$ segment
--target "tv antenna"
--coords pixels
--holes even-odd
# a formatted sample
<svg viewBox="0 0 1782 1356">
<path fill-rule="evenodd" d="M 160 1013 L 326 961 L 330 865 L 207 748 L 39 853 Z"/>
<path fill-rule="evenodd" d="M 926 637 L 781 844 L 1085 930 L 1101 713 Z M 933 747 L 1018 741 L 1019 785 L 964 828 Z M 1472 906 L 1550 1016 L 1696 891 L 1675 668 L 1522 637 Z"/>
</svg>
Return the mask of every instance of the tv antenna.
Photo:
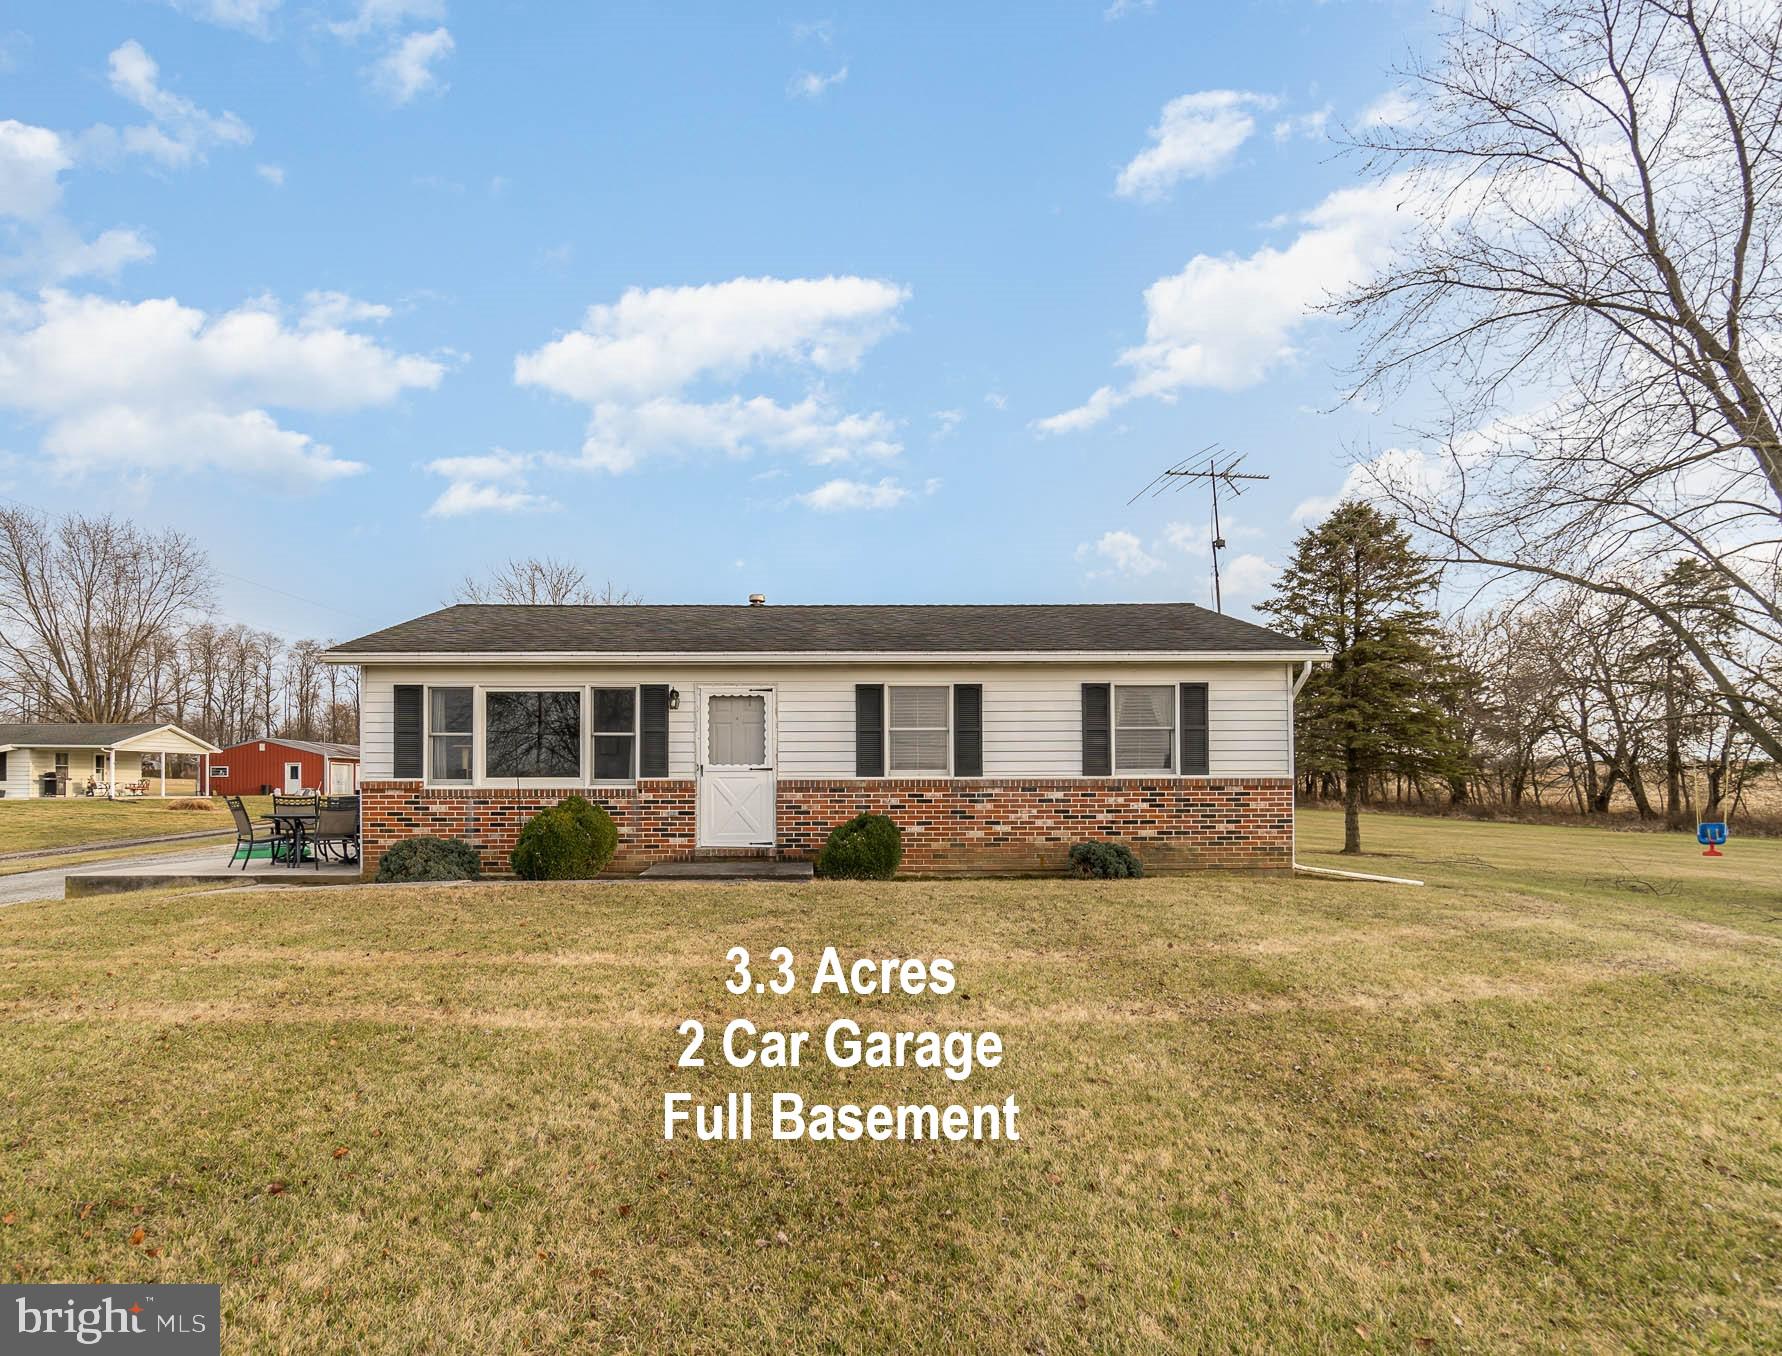
<svg viewBox="0 0 1782 1356">
<path fill-rule="evenodd" d="M 1166 492 L 1178 492 L 1187 485 L 1205 483 L 1211 492 L 1211 525 L 1210 548 L 1215 611 L 1223 613 L 1219 553 L 1228 546 L 1222 535 L 1220 519 L 1220 486 L 1224 486 L 1231 497 L 1239 497 L 1245 492 L 1246 482 L 1268 480 L 1269 475 L 1245 472 L 1240 469 L 1247 455 L 1233 452 L 1214 443 L 1166 468 L 1128 501 L 1129 505 L 1144 497 L 1156 497 Z"/>
</svg>

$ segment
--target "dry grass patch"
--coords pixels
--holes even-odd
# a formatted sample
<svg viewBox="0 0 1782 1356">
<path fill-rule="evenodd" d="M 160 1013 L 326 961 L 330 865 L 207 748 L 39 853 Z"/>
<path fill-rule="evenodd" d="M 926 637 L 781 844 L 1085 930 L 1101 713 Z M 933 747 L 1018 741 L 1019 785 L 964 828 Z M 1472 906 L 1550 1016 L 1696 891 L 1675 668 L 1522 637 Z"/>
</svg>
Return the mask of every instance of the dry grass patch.
<svg viewBox="0 0 1782 1356">
<path fill-rule="evenodd" d="M 1633 862 L 1647 885 L 1615 885 L 1590 833 L 1411 820 L 1396 844 L 1437 883 L 1420 892 L 1306 880 L 478 886 L 164 894 L 15 907 L 0 952 L 0 1259 L 10 1279 L 220 1280 L 232 1350 L 336 1351 L 796 1350 L 1708 1350 L 1764 1347 L 1782 1305 L 1782 904 L 1782 843 L 1709 876 L 1683 855 Z M 1020 1144 L 663 1144 L 661 1095 L 796 1090 L 809 1101 L 1021 1101 Z M 894 1027 L 997 1027 L 1009 1058 L 956 1087 L 936 1072 L 674 1070 L 681 1018 L 819 1028 L 838 1015 Z M 729 998 L 723 951 L 786 944 L 809 966 L 825 943 L 858 955 L 953 957 L 962 983 L 950 998 Z"/>
</svg>

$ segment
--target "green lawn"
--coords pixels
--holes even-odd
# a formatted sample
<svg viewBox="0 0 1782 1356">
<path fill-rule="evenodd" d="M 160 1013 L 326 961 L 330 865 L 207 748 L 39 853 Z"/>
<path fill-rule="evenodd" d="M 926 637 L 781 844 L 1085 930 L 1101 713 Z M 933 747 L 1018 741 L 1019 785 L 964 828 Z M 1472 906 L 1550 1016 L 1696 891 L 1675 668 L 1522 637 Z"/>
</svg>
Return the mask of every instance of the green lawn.
<svg viewBox="0 0 1782 1356">
<path fill-rule="evenodd" d="M 1703 862 L 1686 838 L 1369 817 L 1363 841 L 1392 855 L 1338 860 L 1333 820 L 1307 817 L 1302 859 L 1429 878 L 1430 888 L 1231 878 L 756 886 L 622 883 L 140 894 L 9 908 L 0 965 L 0 1261 L 9 1280 L 211 1280 L 223 1284 L 226 1351 L 547 1351 L 1643 1351 L 1775 1349 L 1782 1303 L 1782 843 L 1734 842 L 1721 862 Z M 810 1101 L 1020 1101 L 1017 1144 L 663 1144 L 660 1099 L 670 1091 L 794 1090 Z M 933 1071 L 677 1070 L 679 1021 L 740 1016 L 777 1026 L 993 1027 L 1005 1038 L 1007 1062 L 957 1085 Z M 729 997 L 725 949 L 787 944 L 808 970 L 825 943 L 852 955 L 952 957 L 960 990 L 945 998 Z"/>
<path fill-rule="evenodd" d="M 155 799 L 112 801 L 96 798 L 74 797 L 66 798 L 0 799 L 0 854 L 50 848 L 74 848 L 93 843 L 193 832 L 213 827 L 219 832 L 232 832 L 228 811 L 220 797 L 212 799 L 210 810 L 170 809 L 171 802 Z M 270 797 L 243 797 L 251 813 L 260 814 L 270 807 Z"/>
</svg>

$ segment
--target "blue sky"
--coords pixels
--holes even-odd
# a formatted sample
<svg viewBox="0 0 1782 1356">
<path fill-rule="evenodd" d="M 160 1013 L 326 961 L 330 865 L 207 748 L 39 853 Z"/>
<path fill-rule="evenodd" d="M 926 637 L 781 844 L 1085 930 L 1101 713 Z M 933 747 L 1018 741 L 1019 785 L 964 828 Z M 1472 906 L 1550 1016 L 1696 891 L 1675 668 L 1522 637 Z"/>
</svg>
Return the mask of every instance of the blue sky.
<svg viewBox="0 0 1782 1356">
<path fill-rule="evenodd" d="M 1389 67 L 1420 41 L 1428 7 L 1387 3 L 913 5 L 869 6 L 471 4 L 464 0 L 140 0 L 8 6 L 0 37 L 0 495 L 52 511 L 105 509 L 197 535 L 222 571 L 221 614 L 292 634 L 345 636 L 438 606 L 461 576 L 512 554 L 553 553 L 655 601 L 1052 601 L 1208 598 L 1204 500 L 1185 496 L 1125 504 L 1162 464 L 1217 441 L 1275 478 L 1245 497 L 1229 523 L 1232 611 L 1259 597 L 1304 519 L 1343 484 L 1348 453 L 1392 437 L 1393 410 L 1333 409 L 1349 345 L 1338 325 L 1307 312 L 1330 288 L 1366 275 L 1394 238 L 1393 206 L 1329 140 L 1343 126 L 1395 115 Z"/>
</svg>

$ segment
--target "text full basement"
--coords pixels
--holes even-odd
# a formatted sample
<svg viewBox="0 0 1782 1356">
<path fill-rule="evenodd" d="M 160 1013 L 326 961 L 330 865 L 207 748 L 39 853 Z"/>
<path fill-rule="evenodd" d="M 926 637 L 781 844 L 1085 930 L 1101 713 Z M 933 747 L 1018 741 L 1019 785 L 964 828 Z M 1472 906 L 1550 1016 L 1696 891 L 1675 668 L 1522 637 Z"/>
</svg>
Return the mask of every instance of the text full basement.
<svg viewBox="0 0 1782 1356">
<path fill-rule="evenodd" d="M 1012 1094 L 1000 1103 L 934 1105 L 930 1104 L 807 1104 L 798 1093 L 776 1092 L 772 1096 L 769 1130 L 772 1140 L 849 1141 L 866 1140 L 1020 1140 L 1016 1124 L 1020 1109 Z M 671 1092 L 664 1095 L 663 1136 L 666 1141 L 688 1133 L 700 1141 L 747 1141 L 755 1139 L 755 1098 L 752 1092 L 730 1093 L 720 1102 L 692 1105 L 692 1093 Z"/>
</svg>

